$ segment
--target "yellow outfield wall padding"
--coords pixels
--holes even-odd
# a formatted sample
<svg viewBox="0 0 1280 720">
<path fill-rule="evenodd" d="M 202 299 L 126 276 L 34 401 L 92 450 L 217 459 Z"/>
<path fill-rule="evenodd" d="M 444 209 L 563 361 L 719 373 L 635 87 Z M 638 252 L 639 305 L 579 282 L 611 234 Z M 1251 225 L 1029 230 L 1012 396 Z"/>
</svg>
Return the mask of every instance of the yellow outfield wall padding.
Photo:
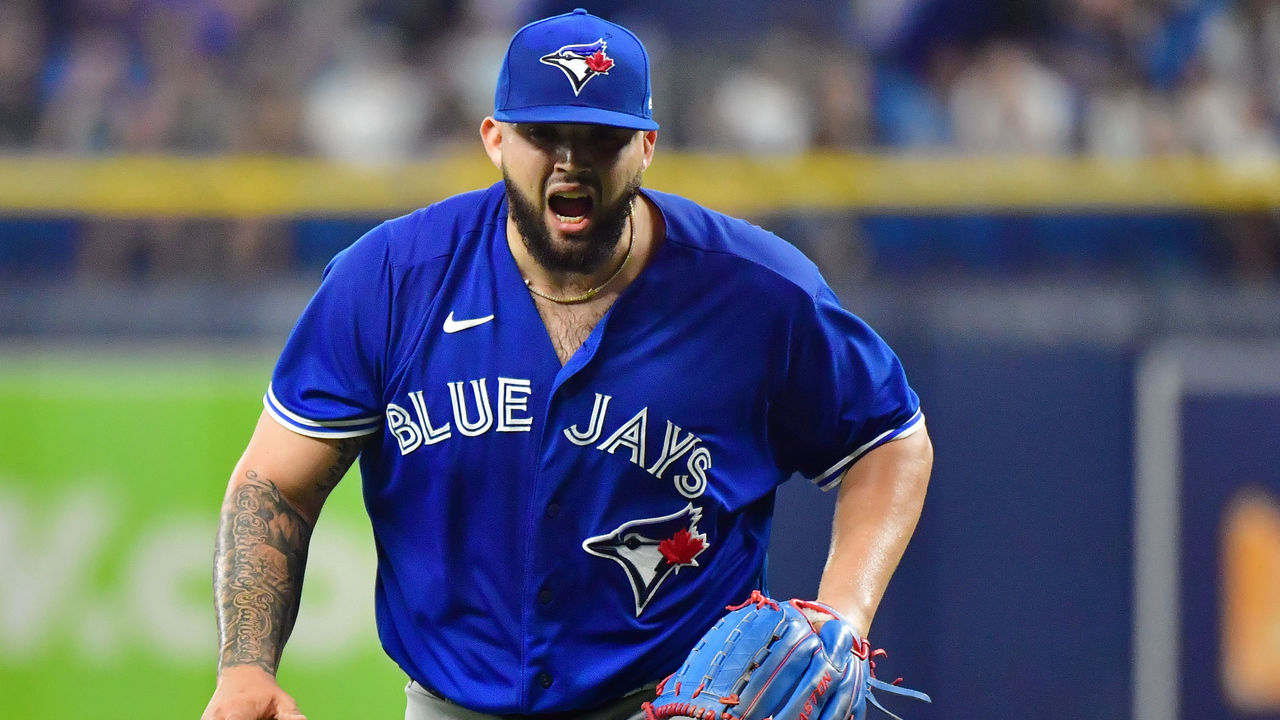
<svg viewBox="0 0 1280 720">
<path fill-rule="evenodd" d="M 1128 160 L 1082 157 L 982 157 L 885 155 L 833 153 L 770 157 L 660 152 L 645 177 L 645 186 L 681 194 L 723 211 L 741 215 L 810 210 L 934 213 L 974 210 L 1037 211 L 1178 209 L 1228 211 L 1280 208 L 1280 158 L 1248 158 L 1232 161 L 1185 157 Z M 0 156 L 0 215 L 51 215 L 228 217 L 398 214 L 448 196 L 496 182 L 501 176 L 478 148 L 432 159 L 382 167 L 345 165 L 312 158 L 260 156 L 189 157 L 158 155 L 95 157 L 47 156 Z"/>
</svg>

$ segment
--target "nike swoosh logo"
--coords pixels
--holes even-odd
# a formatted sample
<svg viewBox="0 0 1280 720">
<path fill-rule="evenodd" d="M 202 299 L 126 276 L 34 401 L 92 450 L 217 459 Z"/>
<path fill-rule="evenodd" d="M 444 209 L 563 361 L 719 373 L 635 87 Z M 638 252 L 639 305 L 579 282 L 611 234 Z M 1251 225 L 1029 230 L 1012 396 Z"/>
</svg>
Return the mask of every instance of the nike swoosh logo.
<svg viewBox="0 0 1280 720">
<path fill-rule="evenodd" d="M 455 320 L 452 310 L 443 323 L 443 331 L 450 334 L 482 325 L 494 319 L 493 313 L 483 317 L 459 320 Z"/>
</svg>

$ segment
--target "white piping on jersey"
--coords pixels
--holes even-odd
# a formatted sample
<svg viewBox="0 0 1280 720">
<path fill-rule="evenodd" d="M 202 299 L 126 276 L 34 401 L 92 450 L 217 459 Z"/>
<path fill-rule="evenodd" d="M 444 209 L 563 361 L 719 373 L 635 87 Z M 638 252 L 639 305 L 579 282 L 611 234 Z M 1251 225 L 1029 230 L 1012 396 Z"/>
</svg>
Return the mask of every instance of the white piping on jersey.
<svg viewBox="0 0 1280 720">
<path fill-rule="evenodd" d="M 315 428 L 320 429 L 335 428 L 333 429 L 373 425 L 373 428 L 366 428 L 354 433 L 349 433 L 345 436 L 368 434 L 381 422 L 381 416 L 372 416 L 347 420 L 317 421 L 302 417 L 291 411 L 282 404 L 274 394 L 272 386 L 269 384 L 264 401 L 265 407 L 288 425 L 301 426 L 300 430 L 304 428 Z M 324 437 L 340 437 L 334 432 L 322 432 Z"/>
<path fill-rule="evenodd" d="M 818 476 L 812 479 L 813 483 L 823 490 L 828 490 L 838 485 L 838 475 L 835 479 L 831 478 L 871 448 L 883 441 L 886 437 L 893 436 L 894 440 L 909 436 L 923 426 L 923 417 L 921 409 L 917 409 L 914 415 L 905 423 L 901 426 L 884 432 L 840 460 L 827 470 Z"/>
<path fill-rule="evenodd" d="M 378 425 L 372 425 L 365 428 L 354 430 L 340 430 L 312 429 L 295 423 L 282 414 L 283 409 L 272 405 L 264 396 L 264 406 L 273 419 L 284 427 L 298 434 L 310 437 L 335 439 L 357 437 L 372 434 L 378 430 Z"/>
<path fill-rule="evenodd" d="M 346 427 L 366 424 L 379 421 L 381 416 L 376 415 L 365 418 L 360 418 L 345 420 L 323 421 L 316 421 L 305 418 L 290 411 L 282 404 L 274 394 L 272 387 L 269 383 L 267 393 L 272 405 L 276 406 L 282 414 L 294 422 L 307 426 L 318 427 Z"/>
</svg>

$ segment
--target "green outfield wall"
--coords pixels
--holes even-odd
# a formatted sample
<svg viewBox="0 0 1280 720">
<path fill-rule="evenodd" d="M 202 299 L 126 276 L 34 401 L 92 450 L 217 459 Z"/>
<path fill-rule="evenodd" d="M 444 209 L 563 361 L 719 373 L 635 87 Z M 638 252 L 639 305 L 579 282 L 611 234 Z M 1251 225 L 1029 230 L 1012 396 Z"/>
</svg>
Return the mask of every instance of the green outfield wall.
<svg viewBox="0 0 1280 720">
<path fill-rule="evenodd" d="M 121 354 L 81 351 L 0 353 L 0 719 L 127 718 L 134 720 L 198 718 L 214 687 L 217 641 L 211 589 L 211 563 L 218 510 L 227 477 L 257 421 L 272 355 L 219 357 L 188 350 Z M 373 617 L 374 551 L 355 471 L 336 489 L 316 529 L 300 617 L 278 677 L 310 719 L 403 717 L 403 676 L 378 648 Z"/>
</svg>

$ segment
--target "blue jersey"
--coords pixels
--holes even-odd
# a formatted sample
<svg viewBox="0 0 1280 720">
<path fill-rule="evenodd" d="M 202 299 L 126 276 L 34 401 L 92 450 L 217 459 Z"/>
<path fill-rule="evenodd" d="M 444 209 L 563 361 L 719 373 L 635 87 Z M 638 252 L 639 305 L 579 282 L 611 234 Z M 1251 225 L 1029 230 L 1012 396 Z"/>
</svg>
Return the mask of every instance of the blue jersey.
<svg viewBox="0 0 1280 720">
<path fill-rule="evenodd" d="M 667 234 L 647 264 L 563 367 L 506 243 L 506 196 L 501 183 L 381 224 L 335 257 L 283 350 L 265 401 L 275 419 L 299 433 L 320 437 L 369 436 L 360 459 L 364 498 L 377 545 L 376 609 L 380 638 L 389 656 L 415 681 L 479 711 L 498 714 L 567 711 L 598 705 L 671 673 L 726 606 L 761 588 L 775 487 L 797 472 L 828 488 L 865 451 L 922 426 L 918 402 L 894 354 L 868 326 L 841 307 L 811 261 L 769 232 L 666 193 L 642 191 L 662 212 Z"/>
</svg>

